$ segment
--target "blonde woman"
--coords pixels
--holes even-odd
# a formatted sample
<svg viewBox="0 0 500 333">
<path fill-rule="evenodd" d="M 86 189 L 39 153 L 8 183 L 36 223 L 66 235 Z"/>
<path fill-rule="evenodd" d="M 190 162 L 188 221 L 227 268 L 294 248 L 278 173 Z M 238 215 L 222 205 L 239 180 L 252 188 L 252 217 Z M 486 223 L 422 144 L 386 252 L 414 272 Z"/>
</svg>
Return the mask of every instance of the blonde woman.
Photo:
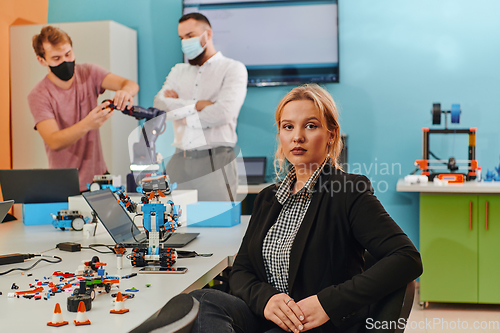
<svg viewBox="0 0 500 333">
<path fill-rule="evenodd" d="M 368 306 L 418 277 L 422 271 L 420 255 L 411 241 L 387 213 L 373 193 L 369 180 L 364 176 L 345 173 L 338 167 L 337 160 L 341 149 L 340 130 L 336 106 L 328 92 L 317 85 L 306 85 L 295 88 L 286 95 L 277 107 L 276 116 L 279 144 L 276 154 L 279 173 L 286 174 L 284 180 L 263 190 L 256 199 L 250 223 L 235 260 L 230 278 L 231 295 L 217 290 L 203 289 L 191 293 L 199 302 L 199 312 L 192 332 L 208 333 L 241 332 L 365 332 Z M 363 271 L 365 248 L 378 260 L 370 269 Z"/>
</svg>

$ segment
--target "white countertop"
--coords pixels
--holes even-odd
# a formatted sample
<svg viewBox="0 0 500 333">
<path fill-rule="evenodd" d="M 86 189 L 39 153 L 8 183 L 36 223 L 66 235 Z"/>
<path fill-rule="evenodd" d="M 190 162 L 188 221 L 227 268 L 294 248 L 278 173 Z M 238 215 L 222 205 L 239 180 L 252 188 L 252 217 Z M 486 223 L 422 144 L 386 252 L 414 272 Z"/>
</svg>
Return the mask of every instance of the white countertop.
<svg viewBox="0 0 500 333">
<path fill-rule="evenodd" d="M 463 183 L 454 184 L 438 185 L 433 182 L 429 182 L 413 184 L 406 183 L 403 179 L 399 179 L 397 183 L 397 192 L 410 192 L 433 193 L 469 193 L 500 194 L 500 182 L 490 182 L 480 181 L 482 182 L 471 181 Z"/>
</svg>

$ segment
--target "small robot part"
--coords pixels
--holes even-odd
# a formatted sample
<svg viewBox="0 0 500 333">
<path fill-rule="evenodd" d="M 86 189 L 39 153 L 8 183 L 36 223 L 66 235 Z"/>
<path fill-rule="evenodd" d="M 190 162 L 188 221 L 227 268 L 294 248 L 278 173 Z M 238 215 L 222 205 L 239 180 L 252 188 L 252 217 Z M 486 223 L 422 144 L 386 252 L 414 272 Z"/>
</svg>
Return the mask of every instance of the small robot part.
<svg viewBox="0 0 500 333">
<path fill-rule="evenodd" d="M 131 200 L 129 196 L 122 190 L 120 190 L 115 193 L 117 194 L 119 198 L 119 202 L 125 209 L 131 213 L 135 213 L 137 210 L 137 204 Z"/>
<path fill-rule="evenodd" d="M 80 288 L 76 288 L 73 292 L 73 295 L 84 294 L 89 295 L 92 301 L 94 300 L 97 292 L 101 293 L 104 292 L 108 293 L 111 291 L 112 285 L 119 285 L 119 277 L 109 276 L 108 277 L 103 267 L 107 263 L 101 263 L 98 257 L 94 256 L 91 261 L 84 263 L 85 267 L 84 271 L 82 273 L 83 280 L 81 280 L 80 285 L 84 280 L 85 284 L 85 291 L 80 291 Z"/>
<path fill-rule="evenodd" d="M 124 290 L 126 291 L 124 292 L 138 292 L 139 290 L 134 287 L 133 287 L 129 289 Z"/>
<path fill-rule="evenodd" d="M 67 310 L 70 312 L 77 312 L 80 302 L 83 302 L 87 311 L 90 311 L 92 307 L 92 300 L 91 296 L 86 293 L 87 290 L 86 285 L 86 280 L 82 280 L 81 282 L 80 280 L 80 287 L 76 289 L 75 288 L 74 294 L 73 296 L 69 296 L 67 299 Z"/>
<path fill-rule="evenodd" d="M 126 251 L 125 247 L 123 244 L 119 243 L 117 243 L 114 248 L 114 253 L 116 254 L 117 260 L 117 267 L 118 269 L 122 269 L 123 267 L 123 256 Z"/>
<path fill-rule="evenodd" d="M 124 299 L 130 299 L 135 297 L 135 294 L 125 293 L 123 293 L 122 296 Z M 117 296 L 117 294 L 111 294 L 111 297 L 116 298 Z"/>
<path fill-rule="evenodd" d="M 75 210 L 63 209 L 56 214 L 51 214 L 53 219 L 52 223 L 55 228 L 58 228 L 64 231 L 67 228 L 71 228 L 76 231 L 82 231 L 85 224 L 90 222 L 90 219 L 88 217 L 84 217 L 80 212 L 81 211 Z"/>
<path fill-rule="evenodd" d="M 112 192 L 115 192 L 119 190 L 124 190 L 125 186 L 114 186 L 113 181 L 113 175 L 94 175 L 92 184 L 87 184 L 87 188 L 91 191 L 97 191 L 97 190 L 109 188 Z"/>
<path fill-rule="evenodd" d="M 69 272 L 64 273 L 60 271 L 56 271 L 51 275 L 65 278 L 71 278 L 75 276 L 73 273 L 69 273 Z"/>
</svg>

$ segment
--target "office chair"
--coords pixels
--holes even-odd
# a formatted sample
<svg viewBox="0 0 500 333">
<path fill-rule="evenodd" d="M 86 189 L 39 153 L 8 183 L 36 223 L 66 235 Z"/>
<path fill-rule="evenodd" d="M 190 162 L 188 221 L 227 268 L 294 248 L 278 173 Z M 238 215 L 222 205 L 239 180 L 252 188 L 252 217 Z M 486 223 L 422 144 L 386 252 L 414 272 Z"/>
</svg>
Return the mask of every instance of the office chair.
<svg viewBox="0 0 500 333">
<path fill-rule="evenodd" d="M 147 333 L 151 332 L 160 333 L 190 333 L 199 310 L 199 302 L 190 295 L 186 294 L 179 294 L 166 303 L 163 307 L 142 323 L 131 331 L 128 333 Z"/>
<path fill-rule="evenodd" d="M 391 325 L 386 329 L 379 328 L 367 329 L 366 331 L 370 333 L 403 333 L 413 304 L 415 289 L 415 281 L 412 281 L 405 286 L 400 288 L 388 295 L 384 297 L 374 304 L 370 305 L 368 318 L 373 318 L 373 323 L 377 322 L 382 323 L 390 323 Z M 365 270 L 372 266 L 376 261 L 372 255 L 365 251 Z"/>
</svg>

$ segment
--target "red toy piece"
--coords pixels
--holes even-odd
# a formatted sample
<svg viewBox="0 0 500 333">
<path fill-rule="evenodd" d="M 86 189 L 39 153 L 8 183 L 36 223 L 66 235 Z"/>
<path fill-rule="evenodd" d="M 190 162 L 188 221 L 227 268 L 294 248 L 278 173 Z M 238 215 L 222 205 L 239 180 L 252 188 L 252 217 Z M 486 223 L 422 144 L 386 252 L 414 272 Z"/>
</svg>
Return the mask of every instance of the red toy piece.
<svg viewBox="0 0 500 333">
<path fill-rule="evenodd" d="M 42 287 L 38 287 L 36 288 L 24 291 L 20 291 L 14 293 L 17 295 L 21 295 L 34 294 L 38 292 L 43 292 L 44 288 Z"/>
<path fill-rule="evenodd" d="M 56 271 L 51 275 L 55 276 L 58 276 L 66 278 L 71 277 L 73 277 L 76 276 L 72 273 L 67 273 L 69 272 L 64 273 L 61 271 Z"/>
</svg>

